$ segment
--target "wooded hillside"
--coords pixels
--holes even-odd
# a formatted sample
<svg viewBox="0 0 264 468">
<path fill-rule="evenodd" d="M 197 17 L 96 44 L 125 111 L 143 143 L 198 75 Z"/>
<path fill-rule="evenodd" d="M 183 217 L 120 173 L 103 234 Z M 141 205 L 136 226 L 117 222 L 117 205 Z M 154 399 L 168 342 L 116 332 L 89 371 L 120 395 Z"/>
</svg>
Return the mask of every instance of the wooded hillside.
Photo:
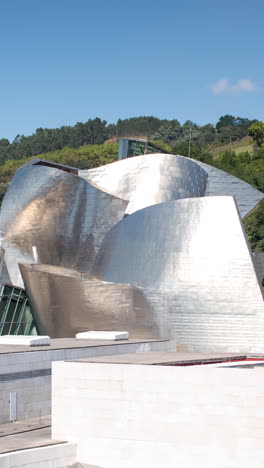
<svg viewBox="0 0 264 468">
<path fill-rule="evenodd" d="M 184 144 L 190 140 L 198 147 L 204 149 L 209 150 L 222 144 L 231 142 L 246 136 L 248 127 L 256 121 L 227 115 L 220 118 L 215 127 L 209 123 L 203 126 L 199 126 L 191 121 L 187 121 L 182 125 L 176 120 L 162 120 L 151 116 L 135 117 L 123 120 L 119 119 L 116 124 L 107 124 L 107 122 L 99 118 L 91 119 L 84 123 L 79 122 L 72 126 L 64 126 L 55 129 L 39 128 L 30 136 L 17 135 L 11 144 L 8 139 L 2 136 L 0 140 L 0 165 L 9 159 L 20 159 L 40 154 L 62 149 L 67 146 L 73 148 L 78 148 L 84 145 L 102 144 L 107 140 L 113 138 L 118 138 L 126 136 L 143 136 L 149 139 L 156 140 L 160 140 L 172 146 Z"/>
</svg>

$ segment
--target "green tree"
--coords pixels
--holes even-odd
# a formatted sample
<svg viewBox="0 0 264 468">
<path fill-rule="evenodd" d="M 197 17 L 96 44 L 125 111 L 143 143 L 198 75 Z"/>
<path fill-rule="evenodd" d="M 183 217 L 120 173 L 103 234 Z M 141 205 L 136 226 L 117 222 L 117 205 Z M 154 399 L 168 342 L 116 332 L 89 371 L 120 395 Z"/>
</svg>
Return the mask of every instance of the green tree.
<svg viewBox="0 0 264 468">
<path fill-rule="evenodd" d="M 200 147 L 193 143 L 190 143 L 190 146 L 189 143 L 190 142 L 181 142 L 176 145 L 172 147 L 172 152 L 177 155 L 177 154 L 180 155 L 188 157 L 189 153 L 189 149 L 190 151 L 190 157 L 199 160 L 202 153 L 202 149 Z"/>
<path fill-rule="evenodd" d="M 264 201 L 261 201 L 258 205 L 243 221 L 244 227 L 251 246 L 252 250 L 256 252 L 264 252 Z"/>
<path fill-rule="evenodd" d="M 177 125 L 172 125 L 168 126 L 164 125 L 160 126 L 157 132 L 154 133 L 151 137 L 152 140 L 156 141 L 161 140 L 167 143 L 170 143 L 177 140 L 181 135 L 181 127 L 179 123 L 175 124 Z"/>
<path fill-rule="evenodd" d="M 149 141 L 155 145 L 159 146 L 160 148 L 164 149 L 165 152 L 169 151 L 167 152 L 171 153 L 172 151 L 172 150 L 171 146 L 164 142 L 165 141 L 160 140 L 156 140 L 154 141 L 151 140 Z"/>
<path fill-rule="evenodd" d="M 252 137 L 255 142 L 256 142 L 258 146 L 261 146 L 264 141 L 264 122 L 258 121 L 254 123 L 248 128 L 248 135 Z"/>
<path fill-rule="evenodd" d="M 10 144 L 8 139 L 4 138 L 3 138 L 1 139 L 0 140 L 0 146 L 8 146 Z"/>
<path fill-rule="evenodd" d="M 218 138 L 221 143 L 226 143 L 240 139 L 247 135 L 247 131 L 249 126 L 256 121 L 240 117 L 235 117 L 231 115 L 225 115 L 220 117 L 220 118 L 216 125 L 216 129 L 218 133 Z"/>
<path fill-rule="evenodd" d="M 234 116 L 230 115 L 225 115 L 220 117 L 218 123 L 217 121 L 216 127 L 217 131 L 221 131 L 223 128 L 223 127 L 235 125 L 236 118 Z"/>
</svg>

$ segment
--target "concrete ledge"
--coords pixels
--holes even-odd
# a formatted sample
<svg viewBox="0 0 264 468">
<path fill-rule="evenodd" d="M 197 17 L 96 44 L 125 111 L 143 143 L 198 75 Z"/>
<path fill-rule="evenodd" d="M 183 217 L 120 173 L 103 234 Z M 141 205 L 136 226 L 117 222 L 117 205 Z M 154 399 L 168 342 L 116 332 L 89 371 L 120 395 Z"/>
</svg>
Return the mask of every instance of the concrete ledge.
<svg viewBox="0 0 264 468">
<path fill-rule="evenodd" d="M 83 339 L 104 340 L 111 340 L 115 341 L 120 340 L 128 340 L 130 334 L 126 331 L 88 331 L 86 332 L 81 332 L 76 334 L 76 339 Z"/>
<path fill-rule="evenodd" d="M 114 344 L 112 340 L 99 340 L 95 339 L 91 340 L 71 338 L 60 338 L 58 339 L 51 339 L 50 344 L 46 346 L 44 345 L 38 348 L 33 346 L 31 347 L 23 345 L 18 346 L 14 346 L 9 344 L 5 344 L 2 346 L 0 346 L 0 355 L 5 354 L 20 353 L 29 352 L 33 353 L 52 351 L 62 352 L 71 351 L 83 348 L 111 347 L 114 345 L 126 346 L 129 345 L 152 345 L 158 344 L 163 347 L 173 346 L 174 350 L 176 349 L 176 342 L 168 339 L 141 339 L 143 338 L 116 341 Z M 24 362 L 25 357 L 23 356 L 22 362 Z"/>
<path fill-rule="evenodd" d="M 104 355 L 120 354 L 127 353 L 137 353 L 155 351 L 175 351 L 176 347 L 176 343 L 168 340 L 157 340 L 139 339 L 114 341 L 108 340 L 78 340 L 74 338 L 68 338 L 64 339 L 52 339 L 50 346 L 26 346 L 0 345 L 0 423 L 9 423 L 10 406 L 9 402 L 10 392 L 17 392 L 17 412 L 16 419 L 21 421 L 36 417 L 41 418 L 51 413 L 50 405 L 51 401 L 50 389 L 51 373 L 51 365 L 52 361 L 73 360 L 87 357 L 92 358 Z"/>
<path fill-rule="evenodd" d="M 31 449 L 11 452 L 0 455 L 0 464 L 1 468 L 22 468 L 44 468 L 61 468 L 69 466 L 76 462 L 76 444 L 64 443 L 62 444 L 54 445 Z"/>
<path fill-rule="evenodd" d="M 0 336 L 0 345 L 3 344 L 7 345 L 38 346 L 49 346 L 50 344 L 50 338 L 49 336 L 45 336 L 17 335 L 2 335 L 4 336 Z"/>
</svg>

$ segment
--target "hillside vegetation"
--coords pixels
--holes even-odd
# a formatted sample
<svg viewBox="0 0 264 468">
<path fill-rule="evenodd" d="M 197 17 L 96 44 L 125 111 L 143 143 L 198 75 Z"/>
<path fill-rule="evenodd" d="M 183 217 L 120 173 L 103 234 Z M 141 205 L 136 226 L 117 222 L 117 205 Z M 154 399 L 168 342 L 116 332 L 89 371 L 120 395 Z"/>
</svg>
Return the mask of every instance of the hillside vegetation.
<svg viewBox="0 0 264 468">
<path fill-rule="evenodd" d="M 264 200 L 262 200 L 252 213 L 247 216 L 243 221 L 244 227 L 246 231 L 248 239 L 250 243 L 252 251 L 260 253 L 264 251 Z"/>
<path fill-rule="evenodd" d="M 190 139 L 193 143 L 201 148 L 208 150 L 226 143 L 230 143 L 247 135 L 248 127 L 256 121 L 227 115 L 220 118 L 215 127 L 209 123 L 203 126 L 199 126 L 191 121 L 187 121 L 182 125 L 176 120 L 159 119 L 151 116 L 135 117 L 123 120 L 119 119 L 116 124 L 111 124 L 107 125 L 107 122 L 99 118 L 91 119 L 84 123 L 79 122 L 72 126 L 64 126 L 55 129 L 39 128 L 30 136 L 17 135 L 11 144 L 7 138 L 2 137 L 0 140 L 0 164 L 9 159 L 20 159 L 58 150 L 62 149 L 67 146 L 73 148 L 78 148 L 84 145 L 102 144 L 107 140 L 113 138 L 118 138 L 126 136 L 140 136 L 144 135 L 149 139 L 155 140 L 160 140 L 172 146 L 187 143 Z"/>
<path fill-rule="evenodd" d="M 110 125 L 98 118 L 82 123 L 78 123 L 74 126 L 65 126 L 58 129 L 37 129 L 33 135 L 26 137 L 18 134 L 11 144 L 6 138 L 0 139 L 0 202 L 3 197 L 14 172 L 31 158 L 35 156 L 58 163 L 73 166 L 82 169 L 89 169 L 113 162 L 118 159 L 118 138 L 131 136 L 148 138 L 168 151 L 197 159 L 223 170 L 247 182 L 264 193 L 264 149 L 259 138 L 257 146 L 252 138 L 247 135 L 249 127 L 254 129 L 254 124 L 259 132 L 259 123 L 255 124 L 252 120 L 227 115 L 220 118 L 215 127 L 211 124 L 199 126 L 189 120 L 182 125 L 176 120 L 163 120 L 153 117 L 138 117 L 122 120 Z M 264 251 L 264 202 L 244 221 L 245 227 L 253 250 L 260 252 Z"/>
<path fill-rule="evenodd" d="M 210 150 L 210 154 L 215 158 L 216 158 L 222 153 L 229 150 L 233 151 L 237 154 L 239 154 L 242 152 L 246 152 L 246 151 L 252 154 L 257 150 L 257 146 L 254 142 L 252 138 L 252 137 L 247 136 L 245 137 L 244 137 L 240 140 L 234 141 L 222 146 L 215 148 L 212 150 Z"/>
</svg>

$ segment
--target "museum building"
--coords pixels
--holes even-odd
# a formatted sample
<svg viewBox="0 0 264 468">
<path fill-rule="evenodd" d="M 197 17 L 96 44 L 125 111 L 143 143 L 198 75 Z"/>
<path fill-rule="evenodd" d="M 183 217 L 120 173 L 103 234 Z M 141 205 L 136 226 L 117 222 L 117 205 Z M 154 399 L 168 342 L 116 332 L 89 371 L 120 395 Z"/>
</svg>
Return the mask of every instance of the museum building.
<svg viewBox="0 0 264 468">
<path fill-rule="evenodd" d="M 0 214 L 1 248 L 0 334 L 33 334 L 48 335 L 53 338 L 74 337 L 76 333 L 88 330 L 127 330 L 131 338 L 144 339 L 176 339 L 178 350 L 197 352 L 264 352 L 263 256 L 252 254 L 241 220 L 250 213 L 264 197 L 262 193 L 243 181 L 207 164 L 178 155 L 167 154 L 144 140 L 121 139 L 119 161 L 94 169 L 80 170 L 35 158 L 17 170 L 5 196 Z"/>
</svg>

